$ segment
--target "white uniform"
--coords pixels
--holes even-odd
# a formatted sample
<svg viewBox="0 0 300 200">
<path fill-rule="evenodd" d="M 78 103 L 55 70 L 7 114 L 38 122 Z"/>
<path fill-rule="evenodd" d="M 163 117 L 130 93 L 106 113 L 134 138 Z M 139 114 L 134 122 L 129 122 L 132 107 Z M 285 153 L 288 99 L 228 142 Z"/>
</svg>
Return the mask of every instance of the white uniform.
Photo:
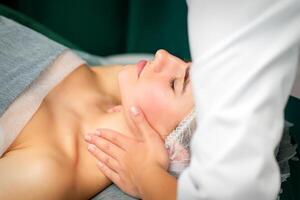
<svg viewBox="0 0 300 200">
<path fill-rule="evenodd" d="M 263 200 L 276 199 L 280 186 L 279 170 L 274 155 L 274 150 L 280 140 L 283 126 L 283 111 L 295 80 L 299 57 L 300 25 L 300 0 L 228 0 L 224 1 L 210 0 L 188 0 L 189 39 L 193 63 L 191 72 L 197 113 L 198 128 L 192 140 L 192 157 L 190 165 L 179 178 L 178 199 L 189 200 L 197 199 L 206 200 Z"/>
</svg>

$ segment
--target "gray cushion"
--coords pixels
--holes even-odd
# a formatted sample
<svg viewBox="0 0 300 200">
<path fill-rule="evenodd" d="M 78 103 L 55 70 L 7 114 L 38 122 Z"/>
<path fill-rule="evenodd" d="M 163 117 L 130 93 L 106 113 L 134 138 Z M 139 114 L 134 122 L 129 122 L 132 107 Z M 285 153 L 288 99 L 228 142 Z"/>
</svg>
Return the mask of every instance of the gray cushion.
<svg viewBox="0 0 300 200">
<path fill-rule="evenodd" d="M 137 200 L 137 199 L 130 196 L 121 191 L 116 185 L 112 184 L 112 185 L 108 187 L 104 190 L 94 197 L 93 196 L 92 200 Z"/>
</svg>

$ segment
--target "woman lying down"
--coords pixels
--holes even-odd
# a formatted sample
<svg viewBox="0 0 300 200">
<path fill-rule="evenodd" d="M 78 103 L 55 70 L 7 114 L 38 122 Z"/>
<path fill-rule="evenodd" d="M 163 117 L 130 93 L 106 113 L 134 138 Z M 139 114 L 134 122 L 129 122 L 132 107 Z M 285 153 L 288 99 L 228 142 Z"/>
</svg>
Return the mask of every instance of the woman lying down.
<svg viewBox="0 0 300 200">
<path fill-rule="evenodd" d="M 190 116 L 194 106 L 191 87 L 188 76 L 189 64 L 163 50 L 157 51 L 155 57 L 152 61 L 142 61 L 135 65 L 128 65 L 124 67 L 120 65 L 97 68 L 87 66 L 84 61 L 64 47 L 31 30 L 8 19 L 0 16 L 0 153 L 0 199 L 89 199 L 112 183 L 97 168 L 97 161 L 88 151 L 84 137 L 85 133 L 94 132 L 99 127 L 112 129 L 134 138 L 139 136 L 126 111 L 133 105 L 139 105 L 151 126 L 165 139 L 186 116 Z M 184 148 L 178 158 L 188 160 Z"/>
</svg>

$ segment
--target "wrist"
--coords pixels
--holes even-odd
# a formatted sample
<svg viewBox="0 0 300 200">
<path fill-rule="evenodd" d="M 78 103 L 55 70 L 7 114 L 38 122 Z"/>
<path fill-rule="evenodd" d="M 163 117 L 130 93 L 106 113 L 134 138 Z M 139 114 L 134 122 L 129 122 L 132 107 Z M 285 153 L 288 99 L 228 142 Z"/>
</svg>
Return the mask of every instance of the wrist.
<svg viewBox="0 0 300 200">
<path fill-rule="evenodd" d="M 143 173 L 136 177 L 136 181 L 135 184 L 137 188 L 139 195 L 142 199 L 175 199 L 176 197 L 176 190 L 177 182 L 176 178 L 172 176 L 164 169 L 160 166 L 156 165 L 158 166 L 148 166 L 143 172 Z"/>
<path fill-rule="evenodd" d="M 148 166 L 142 169 L 144 170 L 142 171 L 141 172 L 136 174 L 135 181 L 138 191 L 141 197 L 143 197 L 145 192 L 149 186 L 150 185 L 152 185 L 151 180 L 153 179 L 151 178 L 155 173 L 155 176 L 160 177 L 159 175 L 165 171 L 159 166 Z M 159 181 L 159 179 L 156 180 Z"/>
</svg>

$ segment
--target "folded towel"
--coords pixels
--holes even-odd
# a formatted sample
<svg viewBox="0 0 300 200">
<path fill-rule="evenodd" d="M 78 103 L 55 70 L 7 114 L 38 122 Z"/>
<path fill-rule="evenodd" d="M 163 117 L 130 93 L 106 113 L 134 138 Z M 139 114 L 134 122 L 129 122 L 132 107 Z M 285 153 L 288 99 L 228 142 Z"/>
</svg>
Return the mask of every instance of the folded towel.
<svg viewBox="0 0 300 200">
<path fill-rule="evenodd" d="M 30 29 L 0 15 L 0 93 L 0 117 L 12 102 L 42 73 L 52 61 L 61 54 L 66 48 L 63 46 Z"/>
<path fill-rule="evenodd" d="M 53 87 L 54 87 L 66 76 L 79 66 L 85 62 L 65 47 L 55 42 L 50 40 L 44 36 L 17 23 L 4 17 L 0 16 L 0 105 L 0 158 L 15 139 L 22 129 L 29 121 L 40 105 L 43 99 Z"/>
</svg>

